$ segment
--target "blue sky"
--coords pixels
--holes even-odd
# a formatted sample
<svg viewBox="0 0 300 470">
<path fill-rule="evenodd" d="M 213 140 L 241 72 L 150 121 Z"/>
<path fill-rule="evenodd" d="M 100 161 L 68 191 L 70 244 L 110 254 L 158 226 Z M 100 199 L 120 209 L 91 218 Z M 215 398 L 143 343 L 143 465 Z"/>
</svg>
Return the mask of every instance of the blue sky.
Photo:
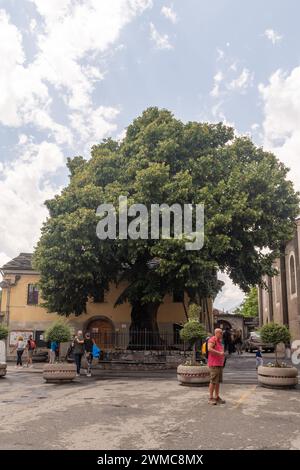
<svg viewBox="0 0 300 470">
<path fill-rule="evenodd" d="M 90 146 L 108 135 L 121 139 L 127 125 L 148 106 L 166 107 L 182 120 L 224 121 L 235 126 L 237 133 L 250 134 L 256 143 L 275 152 L 291 169 L 290 176 L 299 190 L 298 150 L 300 146 L 300 35 L 299 27 L 300 3 L 296 0 L 271 0 L 244 2 L 231 0 L 0 0 L 0 88 L 0 231 L 1 235 L 0 264 L 22 251 L 31 251 L 38 238 L 41 224 L 47 214 L 42 202 L 58 192 L 67 181 L 66 157 L 81 154 L 88 158 Z M 226 285 L 216 302 L 217 307 L 229 309 L 240 303 L 242 293 L 224 277 Z"/>
</svg>

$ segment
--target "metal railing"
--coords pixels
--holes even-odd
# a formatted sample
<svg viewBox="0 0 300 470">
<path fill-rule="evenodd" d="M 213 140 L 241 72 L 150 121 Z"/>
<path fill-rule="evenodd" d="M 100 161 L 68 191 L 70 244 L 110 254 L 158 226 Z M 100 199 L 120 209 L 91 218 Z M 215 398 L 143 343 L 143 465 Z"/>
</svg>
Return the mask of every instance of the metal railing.
<svg viewBox="0 0 300 470">
<path fill-rule="evenodd" d="M 168 351 L 175 350 L 184 351 L 190 349 L 189 345 L 181 340 L 177 332 L 173 333 L 168 331 L 167 332 L 161 331 L 158 333 L 144 329 L 145 330 L 136 330 L 128 332 L 118 332 L 120 331 L 113 332 L 91 333 L 91 337 L 95 340 L 96 344 L 103 350 L 151 350 Z"/>
</svg>

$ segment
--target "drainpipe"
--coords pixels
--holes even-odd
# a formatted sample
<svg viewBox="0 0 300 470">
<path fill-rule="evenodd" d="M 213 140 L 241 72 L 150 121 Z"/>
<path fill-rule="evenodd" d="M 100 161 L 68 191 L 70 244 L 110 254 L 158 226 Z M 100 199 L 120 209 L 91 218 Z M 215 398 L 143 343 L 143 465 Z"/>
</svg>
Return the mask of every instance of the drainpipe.
<svg viewBox="0 0 300 470">
<path fill-rule="evenodd" d="M 283 324 L 287 326 L 289 325 L 288 305 L 287 288 L 287 274 L 286 270 L 285 251 L 285 246 L 284 244 L 281 248 L 280 255 L 280 271 L 281 279 L 282 301 Z"/>
<path fill-rule="evenodd" d="M 263 326 L 263 298 L 262 294 L 263 294 L 261 285 L 260 287 L 259 285 L 258 290 L 259 308 L 259 325 L 260 327 Z"/>
<path fill-rule="evenodd" d="M 269 296 L 268 294 L 269 304 L 269 312 L 270 322 L 273 322 L 274 318 L 273 300 L 273 292 L 272 283 L 272 279 L 269 275 L 268 277 L 268 290 Z"/>
</svg>

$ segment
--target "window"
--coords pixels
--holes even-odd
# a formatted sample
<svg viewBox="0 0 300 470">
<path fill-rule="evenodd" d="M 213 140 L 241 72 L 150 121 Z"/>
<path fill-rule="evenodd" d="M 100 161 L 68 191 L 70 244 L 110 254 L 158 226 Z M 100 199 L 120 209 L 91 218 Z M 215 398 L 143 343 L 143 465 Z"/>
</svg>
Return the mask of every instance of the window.
<svg viewBox="0 0 300 470">
<path fill-rule="evenodd" d="M 37 305 L 38 303 L 39 292 L 38 287 L 36 284 L 28 284 L 27 300 L 27 304 L 30 305 Z"/>
<path fill-rule="evenodd" d="M 291 255 L 290 258 L 290 291 L 291 295 L 296 294 L 296 279 L 295 264 L 295 260 L 293 255 Z"/>
<path fill-rule="evenodd" d="M 180 290 L 178 291 L 173 291 L 173 302 L 176 303 L 182 303 L 184 299 L 184 292 Z"/>
</svg>

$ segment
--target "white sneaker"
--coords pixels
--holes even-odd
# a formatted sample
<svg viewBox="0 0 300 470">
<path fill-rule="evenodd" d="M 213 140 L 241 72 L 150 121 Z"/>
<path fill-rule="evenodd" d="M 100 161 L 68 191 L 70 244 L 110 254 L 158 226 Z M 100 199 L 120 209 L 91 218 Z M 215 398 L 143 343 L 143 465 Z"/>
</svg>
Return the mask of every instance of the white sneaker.
<svg viewBox="0 0 300 470">
<path fill-rule="evenodd" d="M 87 377 L 91 377 L 92 376 L 91 373 L 87 373 L 86 375 Z"/>
<path fill-rule="evenodd" d="M 76 377 L 79 377 L 81 375 L 77 373 L 76 372 Z"/>
</svg>

